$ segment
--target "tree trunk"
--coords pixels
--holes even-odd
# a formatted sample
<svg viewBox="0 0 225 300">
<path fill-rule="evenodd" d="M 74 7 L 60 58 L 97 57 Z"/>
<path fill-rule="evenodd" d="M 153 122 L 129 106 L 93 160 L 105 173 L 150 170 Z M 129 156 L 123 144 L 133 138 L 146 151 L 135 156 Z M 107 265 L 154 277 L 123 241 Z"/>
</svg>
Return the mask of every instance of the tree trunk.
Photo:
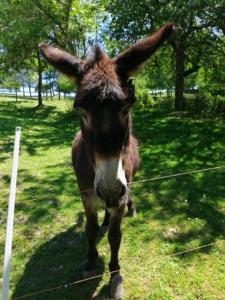
<svg viewBox="0 0 225 300">
<path fill-rule="evenodd" d="M 58 89 L 58 91 L 59 95 L 58 93 L 59 100 L 61 100 L 61 91 L 59 87 Z"/>
<path fill-rule="evenodd" d="M 31 87 L 30 78 L 28 82 L 29 93 L 30 99 L 32 98 Z"/>
<path fill-rule="evenodd" d="M 42 106 L 42 67 L 40 55 L 39 50 L 37 54 L 38 64 L 38 107 Z"/>
<path fill-rule="evenodd" d="M 179 45 L 176 50 L 176 74 L 175 93 L 175 110 L 180 111 L 184 109 L 185 108 L 184 91 L 184 68 L 185 56 L 184 49 L 183 45 Z"/>
<path fill-rule="evenodd" d="M 86 56 L 86 43 L 84 35 L 83 36 L 82 40 L 83 46 L 83 55 Z"/>
<path fill-rule="evenodd" d="M 22 84 L 23 93 L 23 97 L 25 97 L 25 92 L 24 81 Z"/>
<path fill-rule="evenodd" d="M 50 97 L 51 101 L 53 98 L 53 94 L 51 84 L 50 86 Z"/>
</svg>

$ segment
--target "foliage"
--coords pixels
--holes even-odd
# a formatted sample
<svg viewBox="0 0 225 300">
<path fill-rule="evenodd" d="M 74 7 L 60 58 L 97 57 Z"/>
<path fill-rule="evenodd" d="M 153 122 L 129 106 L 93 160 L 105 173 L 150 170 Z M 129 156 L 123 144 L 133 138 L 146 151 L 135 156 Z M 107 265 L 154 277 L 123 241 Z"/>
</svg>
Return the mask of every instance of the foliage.
<svg viewBox="0 0 225 300">
<path fill-rule="evenodd" d="M 118 0 L 108 2 L 108 9 L 110 13 L 110 34 L 112 39 L 116 41 L 116 46 L 119 40 L 123 44 L 132 43 L 141 38 L 164 23 L 171 21 L 176 24 L 176 33 L 173 38 L 169 43 L 172 47 L 174 54 L 167 57 L 173 61 L 165 64 L 164 56 L 160 54 L 159 63 L 163 65 L 167 70 L 168 75 L 171 71 L 168 65 L 173 66 L 174 81 L 175 93 L 175 107 L 179 110 L 185 108 L 183 96 L 185 87 L 184 83 L 187 82 L 187 78 L 194 73 L 203 65 L 208 61 L 219 55 L 215 50 L 222 41 L 223 29 L 222 21 L 225 15 L 225 3 L 218 0 L 194 1 L 175 1 L 173 0 L 161 2 L 147 0 L 143 0 L 137 5 L 136 1 L 128 0 L 129 1 Z M 161 72 L 155 78 L 156 84 L 161 76 Z M 195 78 L 192 75 L 192 80 Z"/>
<path fill-rule="evenodd" d="M 150 89 L 148 87 L 148 82 L 145 76 L 139 76 L 134 80 L 135 90 L 135 95 L 137 99 L 136 107 L 137 106 L 140 110 L 149 109 L 153 104 L 154 106 L 154 100 L 151 95 L 150 93 Z"/>
<path fill-rule="evenodd" d="M 51 43 L 58 47 L 62 48 L 78 56 L 84 56 L 89 46 L 97 39 L 98 31 L 98 25 L 97 16 L 99 20 L 101 16 L 101 6 L 98 1 L 94 3 L 89 1 L 75 0 L 65 0 L 61 1 L 47 0 L 32 0 L 8 1 L 4 0 L 0 2 L 0 9 L 1 13 L 0 20 L 0 28 L 1 32 L 0 39 L 0 59 L 1 65 L 0 70 L 6 73 L 11 69 L 18 71 L 25 69 L 35 70 L 38 74 L 39 105 L 42 104 L 41 96 L 42 78 L 42 74 L 45 64 L 40 59 L 38 48 L 39 42 L 46 42 Z"/>
<path fill-rule="evenodd" d="M 29 63 L 29 59 L 34 59 L 37 54 L 37 48 L 38 40 L 46 36 L 49 28 L 48 24 L 46 24 L 46 20 L 40 14 L 33 2 L 26 0 L 22 0 L 20 1 L 2 1 L 0 5 L 1 13 L 1 17 L 0 24 L 2 33 L 0 39 L 0 45 L 2 45 L 2 55 L 4 59 L 4 68 L 7 69 L 13 68 L 16 70 L 23 68 L 27 64 L 31 66 Z"/>
<path fill-rule="evenodd" d="M 17 91 L 19 90 L 21 86 L 19 82 L 13 81 L 5 81 L 7 82 L 3 82 L 5 83 L 1 85 L 1 87 L 7 89 L 11 90 L 15 90 Z"/>
<path fill-rule="evenodd" d="M 62 75 L 61 74 L 58 78 L 58 88 L 63 92 L 74 92 L 75 88 L 75 85 L 73 81 Z"/>
<path fill-rule="evenodd" d="M 172 49 L 169 47 L 165 47 L 160 49 L 159 49 L 155 55 L 145 64 L 143 71 L 144 72 L 140 74 L 140 77 L 143 73 L 147 82 L 146 83 L 150 89 L 156 89 L 161 90 L 174 89 L 174 81 L 175 75 L 173 66 L 172 61 Z"/>
<path fill-rule="evenodd" d="M 187 102 L 186 105 L 187 105 L 186 109 L 193 115 L 200 115 L 209 117 L 213 117 L 217 116 L 221 114 L 225 115 L 225 96 L 217 95 L 212 94 L 211 92 L 204 89 L 199 89 L 197 94 L 193 95 L 187 95 L 186 98 Z"/>
<path fill-rule="evenodd" d="M 36 56 L 38 42 L 50 42 L 59 47 L 66 49 L 72 53 L 79 55 L 85 55 L 88 45 L 93 42 L 93 38 L 88 38 L 88 35 L 96 31 L 97 22 L 96 20 L 99 6 L 98 3 L 92 3 L 88 1 L 72 0 L 64 0 L 59 2 L 51 0 L 35 0 L 33 1 L 25 0 L 18 1 L 3 1 L 0 6 L 1 12 L 0 27 L 1 25 L 2 33 L 0 40 L 5 58 L 5 64 L 17 66 L 19 68 L 24 61 Z"/>
<path fill-rule="evenodd" d="M 197 94 L 190 98 L 187 102 L 187 109 L 194 113 L 213 116 L 218 114 L 225 113 L 225 72 L 224 74 L 225 65 L 223 51 L 225 49 L 223 45 L 217 45 L 217 53 L 215 53 L 215 49 L 211 49 L 211 55 L 210 55 L 213 59 L 209 60 L 200 68 L 195 77 L 195 84 L 197 87 Z"/>
<path fill-rule="evenodd" d="M 225 45 L 224 43 L 222 50 L 221 47 L 217 47 L 218 54 L 214 55 L 213 59 L 206 62 L 198 72 L 197 83 L 198 86 L 202 91 L 205 90 L 210 93 L 214 95 L 225 95 L 225 71 L 224 73 L 225 67 L 225 54 L 222 52 L 225 51 Z"/>
</svg>

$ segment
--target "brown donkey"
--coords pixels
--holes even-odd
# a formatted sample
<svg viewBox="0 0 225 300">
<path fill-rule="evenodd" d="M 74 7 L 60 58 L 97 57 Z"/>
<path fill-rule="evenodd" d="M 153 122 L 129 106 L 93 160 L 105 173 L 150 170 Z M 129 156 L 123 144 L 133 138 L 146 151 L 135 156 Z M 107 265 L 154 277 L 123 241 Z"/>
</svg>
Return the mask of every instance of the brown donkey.
<svg viewBox="0 0 225 300">
<path fill-rule="evenodd" d="M 84 60 L 80 60 L 61 50 L 42 43 L 38 46 L 44 58 L 57 69 L 75 80 L 78 86 L 75 99 L 74 106 L 80 113 L 81 117 L 80 123 L 81 129 L 76 135 L 73 143 L 72 154 L 73 165 L 76 173 L 79 188 L 86 215 L 86 230 L 89 246 L 85 268 L 85 276 L 92 276 L 96 271 L 96 263 L 98 256 L 96 241 L 99 229 L 97 214 L 98 205 L 102 204 L 106 210 L 105 218 L 103 222 L 103 226 L 109 226 L 108 237 L 111 250 L 111 256 L 109 267 L 111 274 L 110 283 L 111 295 L 112 299 L 121 299 L 123 291 L 118 255 L 121 239 L 121 221 L 126 204 L 128 208 L 128 214 L 135 215 L 135 207 L 128 195 L 129 190 L 128 186 L 139 165 L 137 141 L 132 135 L 130 110 L 135 101 L 134 89 L 130 77 L 137 69 L 143 63 L 153 54 L 166 39 L 170 37 L 175 28 L 174 24 L 168 23 L 146 39 L 135 44 L 116 57 L 111 60 L 97 45 L 92 49 L 92 53 Z"/>
</svg>

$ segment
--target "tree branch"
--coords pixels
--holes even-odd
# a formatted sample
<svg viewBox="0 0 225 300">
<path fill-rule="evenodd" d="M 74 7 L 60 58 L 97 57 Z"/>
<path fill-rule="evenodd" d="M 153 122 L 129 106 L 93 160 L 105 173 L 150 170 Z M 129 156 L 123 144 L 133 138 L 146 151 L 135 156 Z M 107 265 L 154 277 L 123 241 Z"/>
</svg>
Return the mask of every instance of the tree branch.
<svg viewBox="0 0 225 300">
<path fill-rule="evenodd" d="M 174 40 L 172 40 L 167 43 L 170 44 L 175 52 L 177 51 L 177 46 Z"/>
<path fill-rule="evenodd" d="M 182 35 L 183 37 L 187 37 L 188 35 L 194 31 L 198 31 L 203 29 L 211 27 L 216 25 L 216 20 L 212 19 L 208 22 L 198 26 L 196 25 L 197 26 L 193 26 L 189 27 L 186 31 L 184 31 Z"/>
<path fill-rule="evenodd" d="M 37 8 L 47 17 L 57 25 L 58 25 L 60 29 L 63 33 L 64 34 L 65 34 L 64 29 L 60 22 L 58 22 L 56 18 L 49 13 L 50 12 L 44 9 L 44 8 L 38 0 L 33 0 L 34 3 Z"/>
<path fill-rule="evenodd" d="M 184 77 L 186 77 L 191 74 L 195 73 L 201 66 L 200 65 L 196 65 L 191 68 L 187 69 L 184 73 Z"/>
</svg>

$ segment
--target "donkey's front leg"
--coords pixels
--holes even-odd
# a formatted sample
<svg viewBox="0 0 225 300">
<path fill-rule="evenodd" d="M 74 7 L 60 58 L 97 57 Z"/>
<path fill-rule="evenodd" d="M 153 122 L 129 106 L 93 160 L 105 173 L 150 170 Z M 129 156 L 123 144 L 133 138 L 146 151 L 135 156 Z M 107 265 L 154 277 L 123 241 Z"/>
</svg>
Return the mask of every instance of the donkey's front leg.
<svg viewBox="0 0 225 300">
<path fill-rule="evenodd" d="M 112 298 L 117 300 L 122 299 L 123 293 L 122 281 L 122 277 L 120 274 L 120 268 L 118 255 L 119 251 L 122 234 L 121 229 L 121 222 L 124 210 L 124 206 L 121 207 L 117 209 L 116 208 L 110 209 L 111 214 L 109 228 L 108 237 L 111 250 L 111 257 L 109 265 L 110 273 L 111 271 L 110 286 L 110 290 L 111 296 Z"/>
<path fill-rule="evenodd" d="M 88 242 L 88 246 L 87 261 L 85 267 L 84 273 L 83 275 L 85 278 L 93 276 L 96 274 L 96 264 L 98 256 L 98 252 L 96 246 L 96 241 L 98 234 L 99 229 L 97 211 L 95 204 L 95 199 L 91 196 L 89 195 L 82 198 L 85 210 L 86 220 L 86 228 L 85 226 Z"/>
</svg>

